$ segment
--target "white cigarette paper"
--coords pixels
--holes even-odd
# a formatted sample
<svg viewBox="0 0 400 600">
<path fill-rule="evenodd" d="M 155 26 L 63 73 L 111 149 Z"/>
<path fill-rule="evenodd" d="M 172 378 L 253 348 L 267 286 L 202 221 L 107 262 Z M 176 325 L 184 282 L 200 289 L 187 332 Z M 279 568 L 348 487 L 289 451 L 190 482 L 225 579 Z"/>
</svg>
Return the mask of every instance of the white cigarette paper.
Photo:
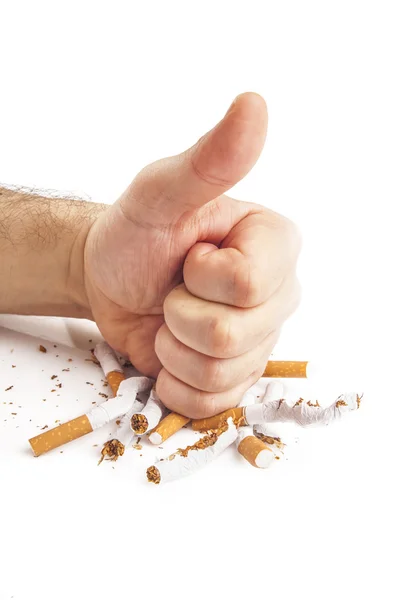
<svg viewBox="0 0 400 600">
<path fill-rule="evenodd" d="M 285 391 L 285 386 L 281 381 L 277 380 L 275 381 L 270 381 L 267 385 L 264 396 L 261 398 L 261 402 L 265 404 L 270 403 L 268 402 L 278 401 L 284 397 Z M 268 437 L 274 437 L 271 434 L 270 429 L 267 423 L 262 423 L 255 425 L 254 430 L 258 433 Z"/>
<path fill-rule="evenodd" d="M 148 425 L 146 430 L 140 432 L 140 436 L 155 428 L 163 417 L 167 414 L 168 410 L 166 408 L 162 403 L 155 390 L 155 386 L 153 386 L 150 393 L 148 400 L 146 404 L 142 410 L 132 414 L 132 415 L 137 414 L 143 415 L 146 419 Z"/>
<path fill-rule="evenodd" d="M 143 408 L 143 404 L 140 400 L 136 399 L 131 409 L 121 418 L 118 428 L 114 437 L 126 447 L 129 445 L 133 438 L 138 436 L 133 434 L 130 423 L 132 416 Z"/>
<path fill-rule="evenodd" d="M 153 380 L 146 377 L 131 377 L 121 382 L 117 396 L 108 400 L 90 411 L 87 415 L 93 430 L 99 428 L 112 421 L 121 417 L 131 410 L 137 412 L 141 410 L 143 405 L 140 401 L 136 400 L 136 395 L 141 392 L 148 390 L 153 384 Z"/>
<path fill-rule="evenodd" d="M 236 427 L 230 417 L 228 420 L 228 428 L 225 432 L 221 433 L 214 445 L 208 447 L 203 449 L 190 450 L 187 456 L 175 455 L 172 460 L 166 459 L 158 462 L 154 465 L 158 471 L 160 476 L 160 483 L 166 483 L 184 477 L 193 473 L 213 461 L 234 442 L 238 434 Z"/>
<path fill-rule="evenodd" d="M 102 369 L 106 377 L 110 372 L 123 372 L 123 369 L 114 351 L 108 343 L 104 341 L 96 345 L 94 350 L 94 354 L 96 358 L 99 362 Z"/>
<path fill-rule="evenodd" d="M 336 420 L 340 419 L 343 414 L 358 409 L 360 398 L 356 393 L 344 393 L 334 403 L 327 407 L 316 406 L 311 403 L 301 399 L 293 406 L 289 406 L 286 401 L 281 399 L 255 406 L 260 409 L 259 414 L 250 414 L 253 423 L 257 422 L 253 419 L 258 419 L 258 424 L 262 423 L 281 422 L 294 422 L 303 427 L 318 424 L 322 424 L 326 425 Z"/>
</svg>

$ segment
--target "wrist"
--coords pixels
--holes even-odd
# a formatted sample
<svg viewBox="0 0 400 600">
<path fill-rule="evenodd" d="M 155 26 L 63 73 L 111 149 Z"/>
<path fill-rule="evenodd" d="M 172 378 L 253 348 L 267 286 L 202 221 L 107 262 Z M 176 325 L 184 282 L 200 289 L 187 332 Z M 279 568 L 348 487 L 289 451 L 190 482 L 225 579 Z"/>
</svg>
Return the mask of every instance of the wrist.
<svg viewBox="0 0 400 600">
<path fill-rule="evenodd" d="M 75 317 L 80 318 L 93 319 L 92 312 L 86 288 L 85 257 L 85 250 L 88 237 L 92 227 L 98 218 L 108 207 L 101 204 L 91 204 L 88 211 L 86 218 L 80 227 L 72 243 L 70 251 L 68 274 L 66 288 L 67 286 L 67 293 L 71 307 Z"/>
</svg>

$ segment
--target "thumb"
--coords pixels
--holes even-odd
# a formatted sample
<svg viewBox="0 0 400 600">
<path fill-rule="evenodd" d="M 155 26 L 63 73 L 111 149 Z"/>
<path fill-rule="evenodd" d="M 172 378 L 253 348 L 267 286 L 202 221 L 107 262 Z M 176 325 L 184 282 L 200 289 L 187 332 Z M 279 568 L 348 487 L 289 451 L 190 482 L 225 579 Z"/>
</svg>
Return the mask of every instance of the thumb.
<svg viewBox="0 0 400 600">
<path fill-rule="evenodd" d="M 135 212 L 135 199 L 139 200 L 136 209 L 144 210 L 148 207 L 152 222 L 156 218 L 165 222 L 177 219 L 186 211 L 199 207 L 229 190 L 249 172 L 256 162 L 263 148 L 266 136 L 268 119 L 266 103 L 262 97 L 255 93 L 243 93 L 236 98 L 221 121 L 192 147 L 179 155 L 164 159 L 146 167 L 133 182 L 129 190 L 129 208 Z"/>
</svg>

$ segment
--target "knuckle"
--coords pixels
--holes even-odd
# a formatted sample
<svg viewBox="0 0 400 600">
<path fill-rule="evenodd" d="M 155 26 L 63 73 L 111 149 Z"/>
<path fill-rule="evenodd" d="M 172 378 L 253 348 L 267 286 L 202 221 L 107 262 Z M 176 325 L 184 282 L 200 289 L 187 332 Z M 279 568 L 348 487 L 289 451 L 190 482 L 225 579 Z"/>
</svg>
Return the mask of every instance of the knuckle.
<svg viewBox="0 0 400 600">
<path fill-rule="evenodd" d="M 190 417 L 193 419 L 206 418 L 218 414 L 219 410 L 218 404 L 216 400 L 216 395 L 202 392 L 196 391 L 193 396 L 190 408 Z"/>
<path fill-rule="evenodd" d="M 247 308 L 256 306 L 262 302 L 262 295 L 263 291 L 261 283 L 261 276 L 257 276 L 257 269 L 251 265 L 248 260 L 245 260 L 240 263 L 235 272 L 233 285 L 235 298 L 235 306 L 243 308 Z"/>
<path fill-rule="evenodd" d="M 216 318 L 210 323 L 209 330 L 209 345 L 210 351 L 215 358 L 231 358 L 235 356 L 238 343 L 237 335 L 230 320 L 227 316 L 226 318 Z"/>
<path fill-rule="evenodd" d="M 206 363 L 203 372 L 202 383 L 203 389 L 208 392 L 222 392 L 229 388 L 229 376 L 223 360 L 210 358 Z"/>
</svg>

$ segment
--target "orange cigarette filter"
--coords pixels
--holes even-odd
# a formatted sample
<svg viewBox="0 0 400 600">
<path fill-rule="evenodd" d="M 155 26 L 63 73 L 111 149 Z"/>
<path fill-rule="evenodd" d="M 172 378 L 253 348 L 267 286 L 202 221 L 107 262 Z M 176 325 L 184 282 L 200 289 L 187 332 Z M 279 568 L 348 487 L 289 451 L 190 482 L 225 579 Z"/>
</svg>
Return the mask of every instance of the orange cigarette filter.
<svg viewBox="0 0 400 600">
<path fill-rule="evenodd" d="M 85 435 L 93 431 L 91 424 L 86 415 L 83 415 L 53 429 L 49 430 L 30 439 L 29 442 L 35 456 L 39 456 L 49 451 Z"/>
<path fill-rule="evenodd" d="M 125 376 L 123 372 L 117 371 L 110 371 L 106 376 L 107 381 L 112 390 L 112 391 L 115 397 L 117 395 L 120 383 L 125 379 Z"/>
<path fill-rule="evenodd" d="M 252 435 L 248 435 L 240 441 L 237 447 L 239 453 L 253 466 L 257 468 L 266 468 L 271 462 L 274 457 L 274 454 L 267 444 L 266 444 L 256 437 Z"/>
<path fill-rule="evenodd" d="M 177 413 L 171 413 L 163 419 L 160 422 L 156 427 L 150 434 L 149 439 L 152 443 L 157 445 L 163 442 L 185 426 L 186 424 L 190 422 L 190 419 L 181 415 Z"/>
<path fill-rule="evenodd" d="M 192 429 L 196 431 L 207 431 L 213 429 L 218 429 L 222 427 L 226 423 L 228 418 L 231 417 L 236 426 L 242 425 L 246 424 L 245 415 L 245 407 L 238 407 L 236 408 L 230 409 L 212 417 L 201 419 L 192 420 Z"/>
<path fill-rule="evenodd" d="M 307 369 L 308 361 L 269 361 L 266 366 L 266 367 L 262 376 L 264 377 L 277 378 L 307 378 Z"/>
</svg>

